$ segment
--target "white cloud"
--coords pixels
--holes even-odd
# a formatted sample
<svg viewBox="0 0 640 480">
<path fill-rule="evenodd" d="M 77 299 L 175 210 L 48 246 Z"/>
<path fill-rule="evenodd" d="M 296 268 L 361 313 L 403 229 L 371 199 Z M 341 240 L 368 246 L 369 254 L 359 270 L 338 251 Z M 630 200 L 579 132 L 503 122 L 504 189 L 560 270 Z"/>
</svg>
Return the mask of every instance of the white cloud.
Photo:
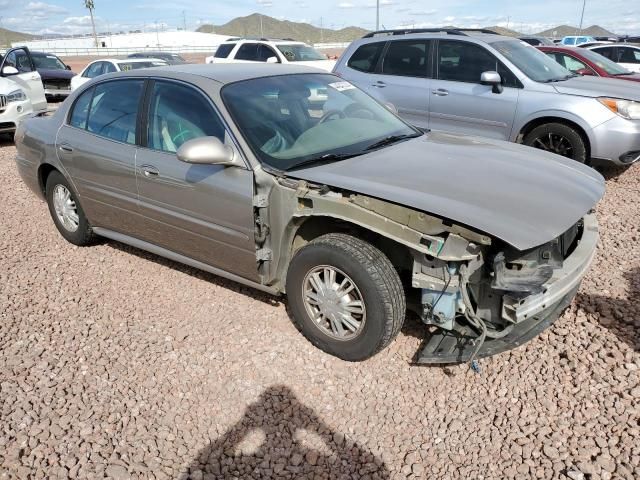
<svg viewBox="0 0 640 480">
<path fill-rule="evenodd" d="M 256 0 L 256 3 L 261 7 L 272 7 L 273 5 L 273 1 L 271 0 Z"/>
<path fill-rule="evenodd" d="M 91 26 L 91 17 L 88 15 L 84 16 L 80 16 L 68 17 L 63 20 L 64 25 L 79 27 L 86 27 Z"/>
<path fill-rule="evenodd" d="M 29 15 L 37 17 L 45 17 L 53 15 L 59 15 L 69 13 L 66 9 L 60 6 L 46 3 L 44 2 L 29 2 L 23 10 L 25 12 Z"/>
<path fill-rule="evenodd" d="M 433 10 L 427 10 L 411 12 L 410 15 L 413 16 L 430 16 L 434 15 L 439 11 L 431 9 Z"/>
<path fill-rule="evenodd" d="M 341 9 L 350 9 L 355 8 L 355 5 L 351 3 L 347 2 L 343 2 L 336 5 Z"/>
</svg>

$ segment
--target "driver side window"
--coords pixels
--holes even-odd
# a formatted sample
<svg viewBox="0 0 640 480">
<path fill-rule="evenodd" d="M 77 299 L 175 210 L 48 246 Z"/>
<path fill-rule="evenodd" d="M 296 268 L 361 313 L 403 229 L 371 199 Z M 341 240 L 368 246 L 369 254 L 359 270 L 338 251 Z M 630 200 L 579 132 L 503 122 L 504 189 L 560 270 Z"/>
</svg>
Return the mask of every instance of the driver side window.
<svg viewBox="0 0 640 480">
<path fill-rule="evenodd" d="M 217 113 L 202 94 L 190 87 L 170 82 L 155 81 L 150 98 L 148 120 L 148 147 L 160 151 L 174 153 L 186 142 L 193 139 L 206 136 L 214 136 L 224 143 L 225 137 L 225 131 L 224 126 Z"/>
</svg>

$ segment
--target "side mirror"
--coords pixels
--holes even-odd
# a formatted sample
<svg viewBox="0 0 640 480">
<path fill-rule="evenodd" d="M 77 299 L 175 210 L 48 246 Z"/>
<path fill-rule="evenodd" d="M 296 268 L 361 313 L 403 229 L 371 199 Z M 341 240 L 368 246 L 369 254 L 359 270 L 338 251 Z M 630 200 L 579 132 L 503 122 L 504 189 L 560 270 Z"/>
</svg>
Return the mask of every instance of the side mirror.
<svg viewBox="0 0 640 480">
<path fill-rule="evenodd" d="M 69 65 L 65 65 L 65 69 L 70 71 L 71 69 L 71 68 Z"/>
<path fill-rule="evenodd" d="M 9 76 L 16 75 L 20 73 L 18 69 L 12 66 L 4 66 L 2 70 L 2 76 Z"/>
<path fill-rule="evenodd" d="M 269 63 L 273 64 L 275 63 L 279 63 L 279 61 L 277 57 L 273 56 L 268 58 L 267 57 L 266 63 Z"/>
<path fill-rule="evenodd" d="M 190 140 L 184 143 L 176 152 L 177 158 L 181 161 L 192 164 L 206 164 L 230 166 L 237 165 L 237 163 L 234 152 L 232 148 L 223 144 L 217 137 L 207 136 Z"/>
<path fill-rule="evenodd" d="M 575 71 L 573 72 L 575 73 L 584 76 L 594 76 L 594 72 L 590 69 L 586 68 L 582 68 Z"/>
<path fill-rule="evenodd" d="M 483 85 L 487 85 L 492 86 L 492 92 L 498 94 L 502 93 L 503 89 L 501 76 L 497 72 L 493 71 L 486 71 L 481 74 L 480 83 Z"/>
<path fill-rule="evenodd" d="M 393 103 L 389 102 L 385 102 L 384 105 L 387 109 L 396 115 L 399 113 L 397 108 Z"/>
</svg>

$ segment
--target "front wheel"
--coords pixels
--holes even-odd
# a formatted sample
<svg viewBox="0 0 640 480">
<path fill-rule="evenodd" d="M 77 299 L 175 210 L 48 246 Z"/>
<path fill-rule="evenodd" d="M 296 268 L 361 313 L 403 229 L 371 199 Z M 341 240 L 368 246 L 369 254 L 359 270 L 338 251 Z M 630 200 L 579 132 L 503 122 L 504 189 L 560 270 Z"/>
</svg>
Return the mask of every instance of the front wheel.
<svg viewBox="0 0 640 480">
<path fill-rule="evenodd" d="M 286 288 L 294 323 L 308 340 L 323 351 L 348 361 L 359 361 L 369 358 L 390 344 L 399 332 L 404 320 L 406 311 L 406 301 L 402 284 L 397 272 L 388 258 L 379 250 L 369 243 L 350 235 L 334 233 L 321 236 L 300 249 L 292 259 L 287 275 Z"/>
<path fill-rule="evenodd" d="M 584 163 L 587 158 L 587 150 L 585 142 L 582 136 L 573 128 L 567 125 L 560 123 L 547 123 L 539 126 L 535 128 L 526 135 L 523 140 L 523 144 L 547 151 Z"/>
</svg>

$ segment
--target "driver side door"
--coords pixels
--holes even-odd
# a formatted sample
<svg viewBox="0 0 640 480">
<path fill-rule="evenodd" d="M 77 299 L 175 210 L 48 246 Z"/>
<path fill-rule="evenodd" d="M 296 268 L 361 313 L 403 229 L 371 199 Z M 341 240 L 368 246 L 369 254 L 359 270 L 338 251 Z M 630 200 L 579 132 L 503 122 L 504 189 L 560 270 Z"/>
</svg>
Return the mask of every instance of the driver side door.
<svg viewBox="0 0 640 480">
<path fill-rule="evenodd" d="M 35 112 L 47 110 L 47 103 L 41 77 L 36 69 L 28 50 L 24 47 L 20 47 L 9 50 L 4 57 L 0 66 L 0 72 L 2 72 L 2 76 L 14 81 L 25 93 L 31 102 Z M 7 65 L 16 68 L 19 73 L 14 75 L 4 75 L 4 69 Z"/>
<path fill-rule="evenodd" d="M 190 85 L 171 81 L 151 80 L 148 87 L 148 103 L 144 113 L 142 146 L 136 153 L 136 172 L 140 212 L 143 218 L 145 240 L 175 252 L 254 281 L 258 280 L 254 234 L 253 197 L 253 172 L 241 162 L 241 166 L 226 167 L 221 165 L 190 164 L 177 160 L 176 151 L 188 140 L 205 136 L 214 136 L 233 147 L 232 141 L 216 109 L 209 98 Z"/>
</svg>

